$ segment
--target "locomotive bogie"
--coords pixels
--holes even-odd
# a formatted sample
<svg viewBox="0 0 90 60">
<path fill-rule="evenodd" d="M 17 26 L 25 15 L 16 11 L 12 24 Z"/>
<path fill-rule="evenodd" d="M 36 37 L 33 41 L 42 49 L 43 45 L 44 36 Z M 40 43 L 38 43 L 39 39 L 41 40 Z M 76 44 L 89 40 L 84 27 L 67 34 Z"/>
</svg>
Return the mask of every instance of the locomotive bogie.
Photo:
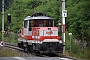
<svg viewBox="0 0 90 60">
<path fill-rule="evenodd" d="M 46 41 L 44 44 L 43 42 L 41 46 L 40 47 L 40 52 L 47 53 L 55 53 L 62 52 L 63 48 L 63 45 L 62 47 L 60 46 L 61 44 L 57 42 L 49 42 L 47 43 Z"/>
</svg>

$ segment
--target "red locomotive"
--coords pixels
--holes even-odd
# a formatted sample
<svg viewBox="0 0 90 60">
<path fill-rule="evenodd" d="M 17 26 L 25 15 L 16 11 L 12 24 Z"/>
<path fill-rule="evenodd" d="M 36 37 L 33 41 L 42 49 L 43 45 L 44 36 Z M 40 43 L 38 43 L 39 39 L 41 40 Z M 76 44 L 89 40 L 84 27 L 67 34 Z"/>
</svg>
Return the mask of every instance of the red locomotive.
<svg viewBox="0 0 90 60">
<path fill-rule="evenodd" d="M 24 49 L 26 51 L 36 51 L 42 53 L 54 53 L 63 52 L 63 45 L 62 41 L 61 41 L 59 36 L 58 35 L 58 27 L 54 27 L 54 22 L 53 18 L 49 17 L 44 14 L 40 12 L 36 12 L 38 13 L 34 13 L 32 16 L 28 16 L 24 19 L 23 24 L 23 26 L 21 30 L 20 38 L 18 40 L 18 45 L 19 47 Z"/>
</svg>

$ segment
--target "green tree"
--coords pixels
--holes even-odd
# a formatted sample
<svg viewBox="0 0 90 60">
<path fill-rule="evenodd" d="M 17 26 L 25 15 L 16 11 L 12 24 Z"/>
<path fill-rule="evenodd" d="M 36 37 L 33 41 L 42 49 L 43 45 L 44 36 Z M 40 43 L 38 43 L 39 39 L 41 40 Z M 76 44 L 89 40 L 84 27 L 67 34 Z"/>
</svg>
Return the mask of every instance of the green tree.
<svg viewBox="0 0 90 60">
<path fill-rule="evenodd" d="M 90 14 L 90 10 L 89 5 L 90 7 L 90 1 L 85 1 L 83 0 L 81 1 L 75 0 L 78 1 L 76 5 L 75 3 L 71 5 L 74 5 L 72 6 L 69 5 L 72 4 L 70 2 L 67 3 L 70 3 L 70 4 L 68 4 L 67 8 L 68 12 L 67 23 L 69 31 L 73 32 L 74 36 L 75 34 L 76 39 L 84 40 L 89 41 L 89 37 L 90 39 L 89 35 L 90 33 L 88 33 L 90 28 L 90 23 L 89 25 L 90 21 L 90 16 L 89 18 Z M 68 6 L 69 6 L 69 7 L 68 8 Z"/>
</svg>

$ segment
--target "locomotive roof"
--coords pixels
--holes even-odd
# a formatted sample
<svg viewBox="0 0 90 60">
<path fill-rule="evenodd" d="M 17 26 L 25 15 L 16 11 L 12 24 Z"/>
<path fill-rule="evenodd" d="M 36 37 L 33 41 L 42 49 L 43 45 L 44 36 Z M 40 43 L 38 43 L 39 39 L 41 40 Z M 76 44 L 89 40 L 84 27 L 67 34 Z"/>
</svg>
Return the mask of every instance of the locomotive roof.
<svg viewBox="0 0 90 60">
<path fill-rule="evenodd" d="M 53 20 L 53 18 L 46 16 L 38 16 L 34 17 L 28 16 L 23 20 L 39 20 L 37 19 L 44 20 Z"/>
</svg>

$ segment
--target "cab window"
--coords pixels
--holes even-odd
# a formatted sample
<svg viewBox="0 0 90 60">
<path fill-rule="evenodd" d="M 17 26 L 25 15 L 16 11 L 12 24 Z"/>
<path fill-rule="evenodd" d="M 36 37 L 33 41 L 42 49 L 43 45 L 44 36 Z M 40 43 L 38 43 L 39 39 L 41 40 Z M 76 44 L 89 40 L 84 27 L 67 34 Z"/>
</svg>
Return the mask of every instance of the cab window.
<svg viewBox="0 0 90 60">
<path fill-rule="evenodd" d="M 24 21 L 24 28 L 27 28 L 28 22 L 29 21 Z"/>
</svg>

